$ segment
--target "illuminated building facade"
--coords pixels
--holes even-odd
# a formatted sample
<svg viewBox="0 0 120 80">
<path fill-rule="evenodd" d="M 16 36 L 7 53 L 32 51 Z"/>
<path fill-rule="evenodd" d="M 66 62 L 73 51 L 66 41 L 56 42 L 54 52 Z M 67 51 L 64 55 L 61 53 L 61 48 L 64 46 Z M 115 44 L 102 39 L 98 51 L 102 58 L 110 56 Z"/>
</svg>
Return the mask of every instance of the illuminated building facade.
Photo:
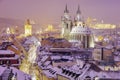
<svg viewBox="0 0 120 80">
<path fill-rule="evenodd" d="M 24 27 L 25 29 L 25 36 L 31 36 L 32 34 L 32 25 L 30 24 L 30 20 L 28 18 Z"/>
<path fill-rule="evenodd" d="M 98 29 L 115 29 L 116 27 L 116 25 L 110 24 L 98 23 L 92 26 L 94 27 L 91 28 Z"/>
<path fill-rule="evenodd" d="M 6 29 L 6 33 L 9 34 L 15 34 L 15 29 L 11 27 L 9 27 Z"/>
<path fill-rule="evenodd" d="M 79 46 L 79 47 L 83 48 L 87 48 L 94 47 L 94 44 L 93 37 L 89 28 L 85 26 L 75 26 L 72 30 L 70 34 L 70 42 L 77 44 L 80 43 Z"/>
<path fill-rule="evenodd" d="M 60 38 L 60 34 L 61 34 L 59 29 L 56 28 L 52 25 L 48 25 L 47 29 L 46 27 L 45 30 L 42 32 L 41 33 L 40 37 L 43 38 L 47 38 L 51 37 Z"/>
</svg>

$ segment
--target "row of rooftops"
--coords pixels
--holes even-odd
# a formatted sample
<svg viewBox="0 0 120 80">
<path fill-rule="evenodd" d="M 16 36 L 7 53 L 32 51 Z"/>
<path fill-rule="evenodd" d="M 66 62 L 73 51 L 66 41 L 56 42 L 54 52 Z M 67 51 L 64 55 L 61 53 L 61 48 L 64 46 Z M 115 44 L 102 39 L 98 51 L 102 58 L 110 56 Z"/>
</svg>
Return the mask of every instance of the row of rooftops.
<svg viewBox="0 0 120 80">
<path fill-rule="evenodd" d="M 42 40 L 47 40 L 54 41 L 58 41 L 63 42 L 61 41 L 66 41 L 66 39 L 62 38 L 58 38 L 51 37 L 47 38 L 42 38 Z"/>
<path fill-rule="evenodd" d="M 78 52 L 80 56 L 81 53 L 87 54 L 85 53 L 92 53 L 92 51 L 88 49 L 89 50 L 85 49 L 87 50 L 83 49 L 82 51 L 82 49 L 78 49 L 78 50 L 74 48 L 50 48 L 48 52 L 52 53 L 49 55 L 48 55 L 51 59 L 47 61 L 51 61 L 51 63 L 46 65 L 44 62 L 44 61 L 38 63 L 42 63 L 38 66 L 43 69 L 43 72 L 47 70 L 52 74 L 60 75 L 68 78 L 71 80 L 75 80 L 75 75 L 76 77 L 79 73 L 79 77 L 78 75 L 79 79 L 77 80 L 83 79 L 81 78 L 85 78 L 85 76 L 88 76 L 94 78 L 94 77 L 98 77 L 102 79 L 117 79 L 119 80 L 120 78 L 119 76 L 112 77 L 112 75 L 120 74 L 120 71 L 112 71 L 114 72 L 109 71 L 105 71 L 102 69 L 98 67 L 100 66 L 95 64 L 97 63 L 93 63 L 91 60 L 91 63 L 85 63 L 86 66 L 88 66 L 80 69 L 79 68 L 77 72 L 73 72 L 76 71 L 71 69 L 72 66 L 67 67 L 65 68 L 66 67 L 61 67 L 61 68 L 53 66 L 52 62 L 58 63 L 59 62 L 61 63 L 67 61 L 71 61 L 68 59 L 73 57 L 70 57 L 70 55 L 73 51 L 73 55 L 74 54 Z M 66 53 L 71 53 L 67 56 L 64 56 Z M 54 67 L 59 69 L 59 71 L 56 71 L 54 68 Z M 53 67 L 52 68 L 48 68 L 47 66 L 49 65 Z M 63 53 L 63 56 L 59 55 L 57 54 L 60 54 Z M 47 71 L 45 74 L 49 76 L 51 75 L 47 74 Z M 82 74 L 80 70 L 83 70 L 83 72 Z M 57 55 L 55 56 L 54 54 L 56 53 Z M 42 57 L 44 58 L 44 54 Z M 72 79 L 73 77 L 74 75 L 74 79 Z M 74 59 L 76 59 L 75 56 Z M 77 65 L 76 62 L 75 65 Z M 105 48 L 108 49 L 110 48 Z M 82 57 L 84 56 L 83 54 Z M 89 74 L 92 73 L 94 74 Z"/>
<path fill-rule="evenodd" d="M 80 80 L 89 76 L 92 80 L 94 78 L 96 77 L 102 79 L 100 80 L 104 79 L 108 79 L 112 80 L 115 79 L 119 80 L 120 78 L 119 76 L 112 77 L 112 75 L 117 74 L 117 75 L 120 74 L 120 71 L 116 71 L 118 72 L 114 71 L 114 72 L 108 71 L 104 71 L 103 68 L 99 67 L 99 65 L 94 64 L 96 63 L 88 62 L 86 63 L 85 61 L 81 60 L 78 61 L 83 61 L 84 65 L 83 63 L 83 67 L 79 67 L 82 65 L 80 64 L 75 63 L 74 65 L 70 66 L 69 65 L 63 66 L 62 65 L 56 66 L 53 65 L 54 60 L 58 60 L 59 61 L 59 59 L 64 62 L 66 61 L 62 60 L 61 59 L 62 55 L 61 58 L 59 55 L 53 56 L 55 55 L 41 55 L 42 57 L 40 61 L 38 62 L 38 66 L 39 66 L 41 70 L 42 68 L 42 73 L 47 76 L 50 77 L 58 78 L 58 76 L 61 76 L 69 79 L 70 80 Z M 70 62 L 69 58 L 71 57 L 68 55 L 67 56 L 63 56 L 63 58 L 68 59 L 69 63 Z M 56 63 L 60 63 L 62 62 L 54 62 Z M 48 58 L 49 56 L 49 60 Z M 64 64 L 66 64 L 65 62 Z"/>
<path fill-rule="evenodd" d="M 18 67 L 20 64 L 20 55 L 16 55 L 19 53 L 15 52 L 19 49 L 11 42 L 2 42 L 2 44 L 0 46 L 0 65 L 5 66 L 10 65 L 18 68 Z"/>
<path fill-rule="evenodd" d="M 40 67 L 44 70 L 43 73 L 44 74 L 49 77 L 52 77 L 57 78 L 57 75 L 61 75 L 62 76 L 67 77 L 71 80 L 72 78 L 72 80 L 76 80 L 83 72 L 84 74 L 85 69 L 89 69 L 90 65 L 88 64 L 84 65 L 84 68 L 80 69 L 79 66 L 74 67 L 76 66 L 75 65 L 70 67 L 71 66 L 67 67 L 68 66 L 64 67 L 54 67 L 50 65 L 45 66 L 47 65 L 42 66 L 44 65 L 39 65 L 39 67 Z"/>
<path fill-rule="evenodd" d="M 8 46 L 10 46 L 14 44 L 11 42 L 2 42 L 2 44 L 0 46 L 0 50 L 6 50 Z"/>
</svg>

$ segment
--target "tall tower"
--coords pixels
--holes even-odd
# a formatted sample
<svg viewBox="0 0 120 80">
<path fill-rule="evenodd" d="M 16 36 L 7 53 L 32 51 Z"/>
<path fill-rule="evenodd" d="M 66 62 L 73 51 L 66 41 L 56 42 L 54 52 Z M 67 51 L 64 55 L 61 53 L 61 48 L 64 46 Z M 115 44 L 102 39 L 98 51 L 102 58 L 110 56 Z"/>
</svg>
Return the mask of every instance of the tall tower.
<svg viewBox="0 0 120 80">
<path fill-rule="evenodd" d="M 69 11 L 67 7 L 67 4 L 64 11 L 64 17 L 63 15 L 61 20 L 62 24 L 62 29 L 61 34 L 62 38 L 64 38 L 68 40 L 69 39 L 69 35 L 72 29 L 72 20 L 70 18 Z"/>
<path fill-rule="evenodd" d="M 81 11 L 79 6 L 78 4 L 78 8 L 76 13 L 75 22 L 74 21 L 75 26 L 83 26 L 83 19 L 81 18 L 83 18 L 81 14 Z"/>
<path fill-rule="evenodd" d="M 32 34 L 32 25 L 30 24 L 30 20 L 28 18 L 24 26 L 25 30 L 25 36 L 31 36 Z"/>
</svg>

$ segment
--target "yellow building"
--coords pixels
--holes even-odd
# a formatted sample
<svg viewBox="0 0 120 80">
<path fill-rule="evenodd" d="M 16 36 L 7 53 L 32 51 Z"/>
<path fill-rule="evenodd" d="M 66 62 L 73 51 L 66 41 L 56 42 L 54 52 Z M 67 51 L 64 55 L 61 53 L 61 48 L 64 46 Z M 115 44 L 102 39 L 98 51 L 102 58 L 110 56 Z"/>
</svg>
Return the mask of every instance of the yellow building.
<svg viewBox="0 0 120 80">
<path fill-rule="evenodd" d="M 15 34 L 15 29 L 13 27 L 9 27 L 6 29 L 6 33 L 9 34 Z"/>
<path fill-rule="evenodd" d="M 28 18 L 24 27 L 25 29 L 25 36 L 31 36 L 32 34 L 32 25 L 30 24 L 30 20 Z"/>
<path fill-rule="evenodd" d="M 53 28 L 53 25 L 48 25 L 48 27 L 44 30 L 47 31 L 51 31 L 51 32 L 56 30 Z"/>
<path fill-rule="evenodd" d="M 94 25 L 95 26 L 91 28 L 98 29 L 115 29 L 116 27 L 116 25 L 112 24 L 106 24 L 102 23 L 98 24 L 98 23 Z"/>
<path fill-rule="evenodd" d="M 46 27 L 45 29 L 41 34 L 41 38 L 46 38 L 51 37 L 60 38 L 60 30 L 56 28 L 52 25 L 48 25 L 47 29 Z"/>
</svg>

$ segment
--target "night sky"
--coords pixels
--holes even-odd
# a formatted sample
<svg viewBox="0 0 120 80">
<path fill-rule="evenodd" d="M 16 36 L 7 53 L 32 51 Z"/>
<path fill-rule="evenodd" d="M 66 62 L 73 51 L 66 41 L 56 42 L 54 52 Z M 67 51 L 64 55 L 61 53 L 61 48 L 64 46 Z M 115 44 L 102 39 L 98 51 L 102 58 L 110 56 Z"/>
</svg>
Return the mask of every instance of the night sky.
<svg viewBox="0 0 120 80">
<path fill-rule="evenodd" d="M 120 0 L 0 0 L 0 17 L 8 18 L 19 19 L 24 20 L 28 18 L 35 20 L 38 23 L 42 25 L 53 24 L 59 24 L 60 22 L 61 17 L 63 14 L 66 3 L 68 6 L 69 11 L 72 18 L 75 16 L 78 5 L 80 5 L 80 6 L 82 13 L 82 14 L 85 18 L 90 17 L 95 18 L 99 20 L 104 20 L 105 23 L 112 23 L 119 24 L 120 22 Z"/>
</svg>

